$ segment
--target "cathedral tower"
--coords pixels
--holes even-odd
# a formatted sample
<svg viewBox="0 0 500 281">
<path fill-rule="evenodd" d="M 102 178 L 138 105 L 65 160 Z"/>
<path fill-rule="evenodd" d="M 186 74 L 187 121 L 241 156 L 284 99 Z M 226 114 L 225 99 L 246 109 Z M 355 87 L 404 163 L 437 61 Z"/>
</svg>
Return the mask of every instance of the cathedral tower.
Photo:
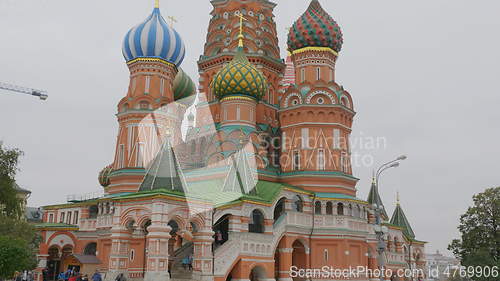
<svg viewBox="0 0 500 281">
<path fill-rule="evenodd" d="M 318 0 L 312 0 L 307 10 L 293 25 L 288 36 L 288 46 L 295 69 L 295 83 L 286 89 L 280 104 L 280 118 L 282 134 L 282 148 L 281 163 L 283 180 L 316 192 L 335 193 L 341 193 L 354 196 L 356 192 L 355 187 L 357 179 L 352 176 L 350 156 L 349 138 L 354 114 L 353 104 L 350 94 L 337 84 L 335 78 L 335 65 L 344 40 L 339 26 L 329 14 L 323 9 Z"/>
<path fill-rule="evenodd" d="M 127 94 L 118 104 L 118 113 L 119 131 L 117 139 L 115 158 L 113 164 L 102 172 L 99 178 L 107 193 L 130 192 L 137 191 L 143 179 L 145 173 L 144 169 L 154 158 L 167 136 L 174 145 L 181 140 L 180 126 L 186 106 L 176 101 L 185 98 L 186 83 L 175 83 L 177 85 L 181 84 L 183 89 L 174 89 L 174 79 L 179 72 L 178 68 L 184 59 L 185 51 L 184 43 L 178 33 L 168 25 L 162 16 L 157 1 L 151 15 L 143 22 L 128 31 L 123 42 L 123 55 L 130 72 L 130 81 Z M 176 80 L 182 81 L 186 79 L 181 77 Z M 180 75 L 184 75 L 181 70 Z"/>
<path fill-rule="evenodd" d="M 202 116 L 211 116 L 216 123 L 222 122 L 221 108 L 222 104 L 218 102 L 218 98 L 211 90 L 209 86 L 217 73 L 223 66 L 231 61 L 238 51 L 238 31 L 240 16 L 244 17 L 244 51 L 249 61 L 264 73 L 269 85 L 266 91 L 256 105 L 256 123 L 268 125 L 274 127 L 278 127 L 278 118 L 277 113 L 279 100 L 278 95 L 279 85 L 285 65 L 281 59 L 273 11 L 276 4 L 266 0 L 212 0 L 213 9 L 208 31 L 204 52 L 198 61 L 200 77 L 200 92 L 206 94 L 207 100 L 201 102 L 198 106 L 199 114 L 202 118 L 197 118 L 198 126 L 202 126 L 211 119 Z"/>
</svg>

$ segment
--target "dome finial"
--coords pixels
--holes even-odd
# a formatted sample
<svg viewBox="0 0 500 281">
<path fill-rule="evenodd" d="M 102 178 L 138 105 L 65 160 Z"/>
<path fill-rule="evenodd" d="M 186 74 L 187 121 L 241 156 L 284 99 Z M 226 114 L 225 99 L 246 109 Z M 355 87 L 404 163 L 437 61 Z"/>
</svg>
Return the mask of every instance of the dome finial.
<svg viewBox="0 0 500 281">
<path fill-rule="evenodd" d="M 240 20 L 240 29 L 238 37 L 239 41 L 238 47 L 242 47 L 244 46 L 243 43 L 244 36 L 243 33 L 243 20 L 248 20 L 242 16 L 244 15 L 240 11 L 238 15 L 236 15 Z"/>
<path fill-rule="evenodd" d="M 159 0 L 155 0 L 155 4 L 154 8 L 159 8 L 159 3 L 160 1 Z"/>
<path fill-rule="evenodd" d="M 397 203 L 396 201 L 397 205 L 400 205 L 400 195 L 398 190 L 397 195 Z"/>
</svg>

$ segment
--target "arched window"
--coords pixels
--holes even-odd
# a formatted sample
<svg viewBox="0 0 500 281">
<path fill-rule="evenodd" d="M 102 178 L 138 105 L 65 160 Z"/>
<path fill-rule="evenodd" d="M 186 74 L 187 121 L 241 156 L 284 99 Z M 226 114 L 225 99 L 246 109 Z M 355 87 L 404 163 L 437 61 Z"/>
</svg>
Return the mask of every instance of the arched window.
<svg viewBox="0 0 500 281">
<path fill-rule="evenodd" d="M 193 234 L 198 232 L 199 231 L 198 227 L 194 222 L 190 222 L 191 233 L 193 233 Z"/>
<path fill-rule="evenodd" d="M 332 215 L 333 213 L 333 203 L 331 202 L 327 202 L 326 205 L 326 214 L 328 215 Z"/>
<path fill-rule="evenodd" d="M 93 205 L 89 207 L 89 217 L 90 219 L 97 218 L 98 212 L 98 207 L 97 205 Z"/>
<path fill-rule="evenodd" d="M 150 109 L 150 106 L 149 102 L 145 101 L 141 101 L 139 104 L 139 109 Z"/>
<path fill-rule="evenodd" d="M 297 212 L 303 212 L 303 201 L 301 197 L 297 195 L 296 197 L 295 195 L 294 206 L 294 210 Z"/>
<path fill-rule="evenodd" d="M 277 203 L 274 210 L 274 216 L 273 218 L 275 222 L 285 213 L 285 206 L 286 198 L 281 198 Z"/>
<path fill-rule="evenodd" d="M 337 214 L 340 215 L 344 215 L 344 207 L 343 203 L 338 203 L 337 208 Z"/>
<path fill-rule="evenodd" d="M 360 206 L 356 205 L 353 207 L 353 211 L 352 216 L 357 217 L 359 217 L 359 211 L 360 213 L 359 208 L 359 207 Z"/>
<path fill-rule="evenodd" d="M 84 255 L 91 255 L 96 256 L 97 250 L 97 243 L 93 242 L 88 244 L 87 244 L 84 250 Z"/>
<path fill-rule="evenodd" d="M 321 208 L 322 208 L 321 202 L 320 201 L 316 201 L 315 204 L 315 214 L 321 214 L 322 212 Z"/>
<path fill-rule="evenodd" d="M 254 233 L 263 233 L 264 231 L 264 216 L 261 211 L 257 210 L 252 211 L 251 217 L 249 223 L 249 232 Z"/>
</svg>

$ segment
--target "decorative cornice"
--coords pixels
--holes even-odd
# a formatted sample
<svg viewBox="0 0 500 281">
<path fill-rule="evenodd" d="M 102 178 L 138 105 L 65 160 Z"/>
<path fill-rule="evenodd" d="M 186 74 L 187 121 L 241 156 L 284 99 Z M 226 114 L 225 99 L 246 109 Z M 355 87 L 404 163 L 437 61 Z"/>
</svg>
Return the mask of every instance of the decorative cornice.
<svg viewBox="0 0 500 281">
<path fill-rule="evenodd" d="M 338 53 L 332 49 L 328 47 L 307 47 L 299 49 L 293 51 L 291 54 L 293 54 L 293 55 L 302 53 L 310 51 L 328 52 L 329 52 L 335 55 L 336 56 L 338 56 Z"/>
<path fill-rule="evenodd" d="M 128 61 L 127 64 L 127 65 L 131 65 L 137 62 L 159 62 L 177 69 L 177 67 L 172 63 L 160 58 L 142 57 Z"/>
</svg>

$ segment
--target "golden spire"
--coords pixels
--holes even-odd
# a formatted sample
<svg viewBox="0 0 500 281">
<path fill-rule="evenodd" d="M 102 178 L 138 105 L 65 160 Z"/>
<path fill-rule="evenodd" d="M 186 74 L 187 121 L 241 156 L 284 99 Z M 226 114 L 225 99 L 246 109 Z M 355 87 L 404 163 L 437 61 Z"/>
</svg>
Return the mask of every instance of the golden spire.
<svg viewBox="0 0 500 281">
<path fill-rule="evenodd" d="M 240 31 L 238 36 L 239 42 L 238 46 L 241 47 L 243 47 L 243 37 L 244 39 L 243 30 L 243 20 L 247 20 L 248 19 L 244 18 L 242 12 L 240 11 L 238 15 L 236 15 L 240 20 Z"/>
<path fill-rule="evenodd" d="M 153 7 L 158 8 L 159 8 L 159 0 L 155 0 L 155 6 Z"/>
</svg>

